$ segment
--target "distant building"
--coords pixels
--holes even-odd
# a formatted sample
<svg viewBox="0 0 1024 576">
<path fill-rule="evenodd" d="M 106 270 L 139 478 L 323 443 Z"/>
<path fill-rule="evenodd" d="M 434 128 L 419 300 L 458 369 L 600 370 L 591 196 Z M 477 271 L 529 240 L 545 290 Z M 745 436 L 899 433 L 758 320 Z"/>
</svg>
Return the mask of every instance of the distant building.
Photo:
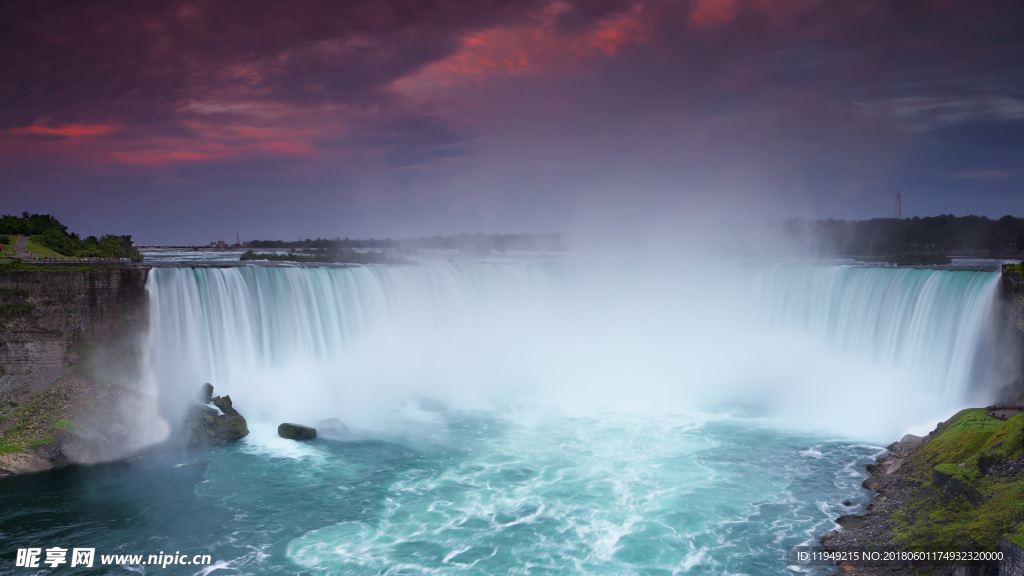
<svg viewBox="0 0 1024 576">
<path fill-rule="evenodd" d="M 251 242 L 249 241 L 244 241 L 246 242 L 242 242 L 242 247 L 249 247 L 251 246 Z"/>
<path fill-rule="evenodd" d="M 217 242 L 215 241 L 213 242 L 211 242 L 209 246 L 212 248 L 216 248 L 217 246 Z"/>
</svg>

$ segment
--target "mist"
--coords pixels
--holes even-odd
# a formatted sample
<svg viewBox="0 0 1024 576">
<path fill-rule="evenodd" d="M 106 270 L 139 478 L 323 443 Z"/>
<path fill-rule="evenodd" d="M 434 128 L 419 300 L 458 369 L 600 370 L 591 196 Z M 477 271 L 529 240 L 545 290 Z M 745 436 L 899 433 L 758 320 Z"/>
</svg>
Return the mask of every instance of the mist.
<svg viewBox="0 0 1024 576">
<path fill-rule="evenodd" d="M 426 260 L 415 266 L 314 269 L 252 267 L 240 269 L 154 269 L 150 282 L 153 322 L 148 378 L 157 383 L 170 421 L 177 420 L 202 383 L 209 381 L 253 422 L 311 424 L 333 416 L 369 434 L 400 418 L 431 416 L 417 407 L 424 397 L 455 410 L 553 411 L 571 416 L 612 412 L 708 415 L 764 421 L 774 427 L 819 431 L 845 438 L 883 442 L 911 430 L 920 432 L 972 402 L 986 401 L 1015 377 L 1012 367 L 976 362 L 978 347 L 995 322 L 997 275 L 986 273 L 856 268 L 763 263 L 748 259 L 714 258 L 660 250 L 630 258 L 621 253 L 582 252 L 553 263 L 528 259 Z"/>
</svg>

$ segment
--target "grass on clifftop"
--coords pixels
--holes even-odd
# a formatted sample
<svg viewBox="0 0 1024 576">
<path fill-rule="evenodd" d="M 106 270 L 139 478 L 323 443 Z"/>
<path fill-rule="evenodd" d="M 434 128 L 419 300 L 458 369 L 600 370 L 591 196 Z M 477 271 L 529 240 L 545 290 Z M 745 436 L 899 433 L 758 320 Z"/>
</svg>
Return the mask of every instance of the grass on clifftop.
<svg viewBox="0 0 1024 576">
<path fill-rule="evenodd" d="M 59 259 L 68 258 L 63 254 L 59 253 L 54 250 L 39 243 L 36 236 L 28 237 L 27 248 L 28 252 L 34 256 Z"/>
<path fill-rule="evenodd" d="M 1003 266 L 1002 272 L 1005 274 L 1024 275 L 1024 262 L 1016 264 L 1008 264 Z"/>
<path fill-rule="evenodd" d="M 901 546 L 959 548 L 993 551 L 1003 535 L 1024 536 L 1024 473 L 1013 476 L 985 475 L 991 466 L 1005 460 L 1014 460 L 1024 455 L 1024 413 L 1002 422 L 989 416 L 980 409 L 968 409 L 956 414 L 939 434 L 920 448 L 905 466 L 910 472 L 910 481 L 918 485 L 906 505 L 892 516 L 895 532 L 894 543 Z"/>
</svg>

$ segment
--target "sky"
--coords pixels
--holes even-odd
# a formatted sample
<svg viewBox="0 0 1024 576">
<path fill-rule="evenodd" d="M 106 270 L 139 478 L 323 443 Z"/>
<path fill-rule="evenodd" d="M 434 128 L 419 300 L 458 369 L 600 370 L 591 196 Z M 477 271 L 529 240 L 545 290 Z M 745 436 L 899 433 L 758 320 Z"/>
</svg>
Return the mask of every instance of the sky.
<svg viewBox="0 0 1024 576">
<path fill-rule="evenodd" d="M 1007 1 L 692 0 L 688 1 L 385 0 L 41 1 L 0 5 L 0 213 L 50 212 L 79 234 L 129 233 L 141 244 L 198 244 L 216 240 L 318 237 L 400 237 L 467 232 L 503 233 L 564 232 L 588 225 L 613 229 L 697 221 L 696 215 L 712 214 L 725 227 L 733 216 L 859 219 L 892 216 L 895 192 L 902 192 L 904 216 L 1024 214 L 1024 3 Z"/>
</svg>

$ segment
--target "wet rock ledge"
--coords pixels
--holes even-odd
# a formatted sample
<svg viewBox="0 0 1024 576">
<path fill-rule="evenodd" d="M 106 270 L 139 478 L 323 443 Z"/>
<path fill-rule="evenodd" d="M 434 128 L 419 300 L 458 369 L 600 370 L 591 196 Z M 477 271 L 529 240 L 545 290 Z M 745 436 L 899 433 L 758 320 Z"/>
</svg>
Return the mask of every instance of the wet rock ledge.
<svg viewBox="0 0 1024 576">
<path fill-rule="evenodd" d="M 982 409 L 967 409 L 958 413 L 923 438 L 910 435 L 889 446 L 889 454 L 866 468 L 870 475 L 863 483 L 864 488 L 878 493 L 863 514 L 846 515 L 836 520 L 842 529 L 828 532 L 820 540 L 823 550 L 830 552 L 848 552 L 866 549 L 900 551 L 921 550 L 1002 551 L 1007 559 L 1002 562 L 975 562 L 960 565 L 922 562 L 894 562 L 876 565 L 839 563 L 843 575 L 882 576 L 929 574 L 936 576 L 1024 576 L 1024 412 L 1000 420 Z"/>
</svg>

